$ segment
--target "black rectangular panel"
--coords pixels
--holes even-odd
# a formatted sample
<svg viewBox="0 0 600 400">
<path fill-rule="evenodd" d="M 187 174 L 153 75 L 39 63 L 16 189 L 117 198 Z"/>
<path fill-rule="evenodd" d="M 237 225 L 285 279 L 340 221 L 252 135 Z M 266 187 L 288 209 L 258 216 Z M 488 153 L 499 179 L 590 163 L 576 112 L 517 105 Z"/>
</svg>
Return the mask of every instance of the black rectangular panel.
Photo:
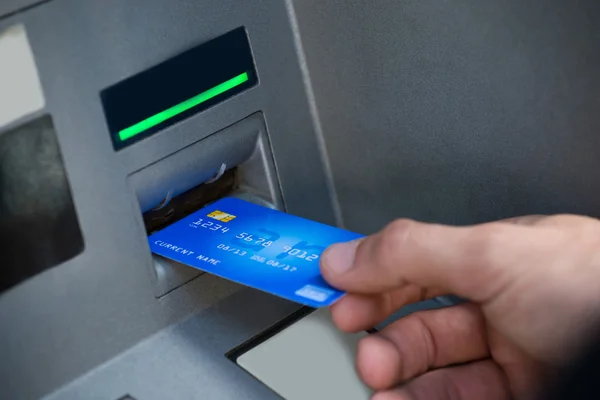
<svg viewBox="0 0 600 400">
<path fill-rule="evenodd" d="M 110 87 L 101 92 L 101 98 L 114 147 L 119 150 L 156 133 L 171 125 L 190 117 L 258 84 L 257 75 L 248 38 L 244 28 L 239 28 L 196 47 Z"/>
<path fill-rule="evenodd" d="M 52 118 L 47 114 L 0 135 L 0 293 L 34 276 L 69 260 L 81 253 L 84 248 L 84 241 L 73 201 L 65 167 L 60 150 Z"/>
</svg>

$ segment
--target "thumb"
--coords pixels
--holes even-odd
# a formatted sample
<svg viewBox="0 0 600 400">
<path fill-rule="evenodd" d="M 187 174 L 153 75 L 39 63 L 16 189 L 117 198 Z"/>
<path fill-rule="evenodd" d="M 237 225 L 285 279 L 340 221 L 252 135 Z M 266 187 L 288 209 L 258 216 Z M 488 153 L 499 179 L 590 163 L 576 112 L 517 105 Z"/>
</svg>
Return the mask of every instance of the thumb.
<svg viewBox="0 0 600 400">
<path fill-rule="evenodd" d="M 370 294 L 386 292 L 411 284 L 467 298 L 474 301 L 484 301 L 489 300 L 525 273 L 530 273 L 532 269 L 545 263 L 540 257 L 550 260 L 564 238 L 564 233 L 556 229 L 546 229 L 533 226 L 502 223 L 490 223 L 468 227 L 453 227 L 421 223 L 408 220 L 397 220 L 378 233 L 356 241 L 333 245 L 324 252 L 321 259 L 321 268 L 324 279 L 339 289 L 354 293 Z"/>
</svg>

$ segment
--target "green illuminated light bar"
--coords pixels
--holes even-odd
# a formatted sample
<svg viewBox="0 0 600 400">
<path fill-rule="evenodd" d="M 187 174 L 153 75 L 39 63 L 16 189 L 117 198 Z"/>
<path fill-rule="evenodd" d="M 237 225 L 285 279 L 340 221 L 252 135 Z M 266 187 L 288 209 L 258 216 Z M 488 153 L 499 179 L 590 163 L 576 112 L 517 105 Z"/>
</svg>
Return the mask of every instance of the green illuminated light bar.
<svg viewBox="0 0 600 400">
<path fill-rule="evenodd" d="M 205 102 L 242 84 L 248 81 L 249 77 L 247 72 L 246 72 L 231 79 L 208 90 L 178 104 L 168 109 L 158 113 L 138 123 L 120 131 L 118 134 L 121 141 L 124 141 L 141 133 L 184 112 Z"/>
</svg>

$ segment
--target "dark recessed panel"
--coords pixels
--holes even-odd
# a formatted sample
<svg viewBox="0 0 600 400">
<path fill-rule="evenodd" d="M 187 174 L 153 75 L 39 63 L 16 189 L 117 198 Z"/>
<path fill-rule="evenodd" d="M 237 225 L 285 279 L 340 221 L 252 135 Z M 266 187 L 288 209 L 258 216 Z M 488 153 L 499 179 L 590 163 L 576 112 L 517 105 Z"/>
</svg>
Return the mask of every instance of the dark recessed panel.
<svg viewBox="0 0 600 400">
<path fill-rule="evenodd" d="M 244 28 L 239 28 L 185 52 L 102 91 L 101 96 L 107 122 L 115 149 L 119 150 L 211 107 L 256 85 L 258 80 L 248 38 Z"/>
<path fill-rule="evenodd" d="M 18 284 L 25 280 L 72 258 L 82 252 L 84 244 L 70 189 L 51 117 L 45 116 L 0 135 L 0 292 Z"/>
</svg>

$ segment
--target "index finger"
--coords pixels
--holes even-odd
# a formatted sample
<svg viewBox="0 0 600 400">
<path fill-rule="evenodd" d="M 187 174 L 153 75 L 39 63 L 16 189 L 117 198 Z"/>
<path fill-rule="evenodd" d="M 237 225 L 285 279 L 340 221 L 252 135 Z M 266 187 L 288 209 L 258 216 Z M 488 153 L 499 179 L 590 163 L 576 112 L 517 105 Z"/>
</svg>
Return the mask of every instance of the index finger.
<svg viewBox="0 0 600 400">
<path fill-rule="evenodd" d="M 560 230 L 538 228 L 530 226 L 502 223 L 491 223 L 468 227 L 457 227 L 420 223 L 408 220 L 399 220 L 389 225 L 379 233 L 357 241 L 333 245 L 323 253 L 321 264 L 322 276 L 333 286 L 352 293 L 372 294 L 393 290 L 408 284 L 415 284 L 425 288 L 434 288 L 476 301 L 488 300 L 520 276 L 523 270 L 540 264 L 539 256 L 552 254 L 565 237 Z"/>
</svg>

